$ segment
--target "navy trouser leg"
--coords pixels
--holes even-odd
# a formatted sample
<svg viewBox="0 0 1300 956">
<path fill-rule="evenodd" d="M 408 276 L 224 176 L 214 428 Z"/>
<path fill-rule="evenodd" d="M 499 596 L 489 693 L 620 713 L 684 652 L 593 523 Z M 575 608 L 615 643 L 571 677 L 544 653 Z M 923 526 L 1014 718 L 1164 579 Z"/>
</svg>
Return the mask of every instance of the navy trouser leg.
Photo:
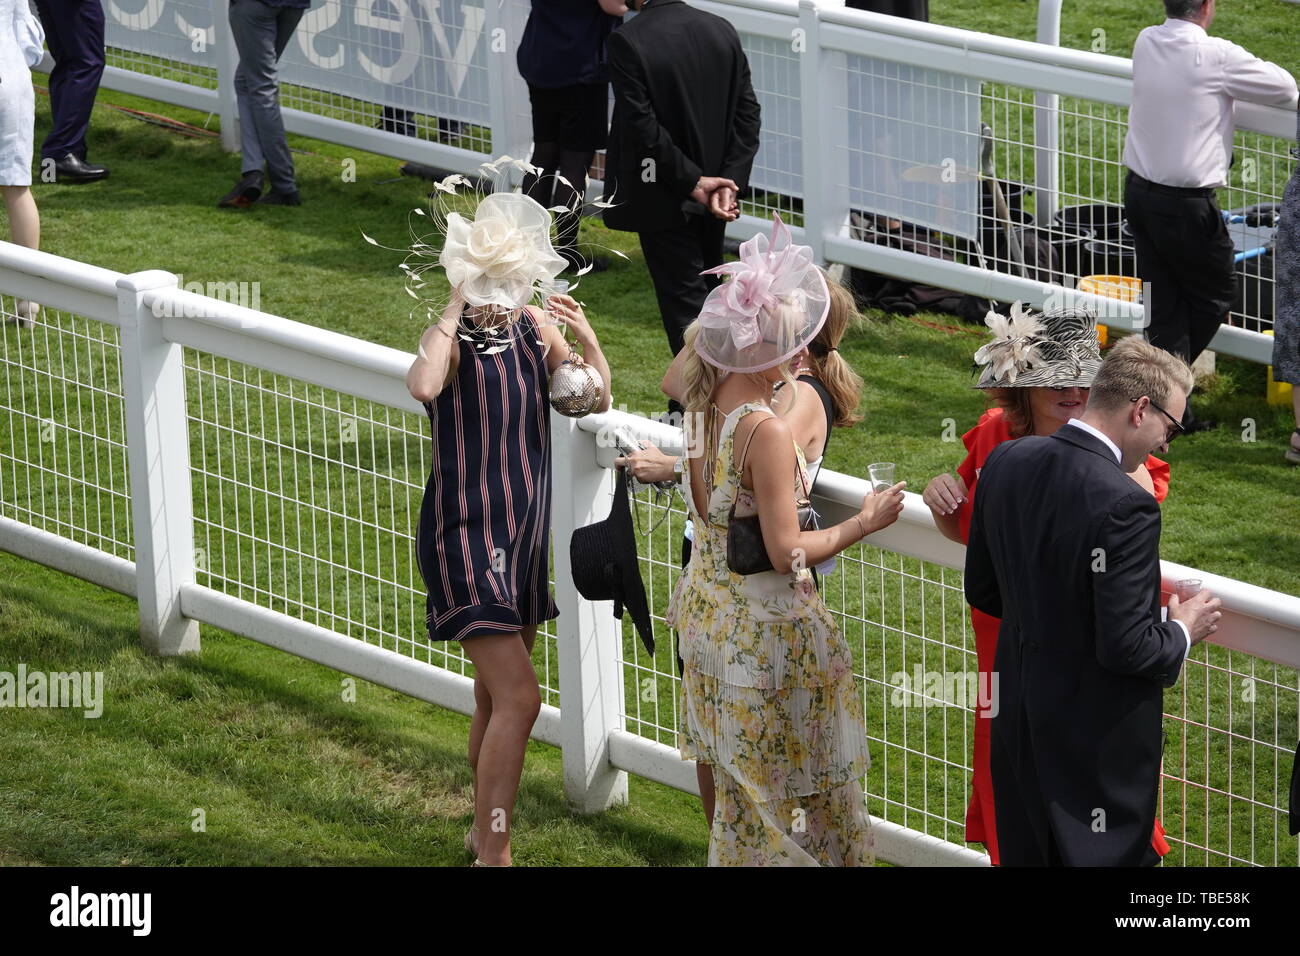
<svg viewBox="0 0 1300 956">
<path fill-rule="evenodd" d="M 101 0 L 37 0 L 38 13 L 46 34 L 48 47 L 55 63 L 48 82 L 52 114 L 52 127 L 42 146 L 41 158 L 61 159 L 70 152 L 83 159 L 86 155 L 86 132 L 104 68 L 104 16 Z"/>
</svg>

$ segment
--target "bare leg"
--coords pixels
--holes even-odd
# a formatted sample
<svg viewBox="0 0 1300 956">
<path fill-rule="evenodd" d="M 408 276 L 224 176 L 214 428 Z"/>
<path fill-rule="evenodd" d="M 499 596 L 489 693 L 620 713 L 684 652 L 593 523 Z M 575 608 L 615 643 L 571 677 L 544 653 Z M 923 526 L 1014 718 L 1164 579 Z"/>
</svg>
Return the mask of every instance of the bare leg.
<svg viewBox="0 0 1300 956">
<path fill-rule="evenodd" d="M 476 676 L 474 680 L 475 710 L 472 717 L 468 741 L 468 761 L 473 775 L 474 793 L 478 792 L 478 765 L 484 733 L 492 715 L 492 700 L 484 683 Z M 538 626 L 532 625 L 522 629 L 520 635 L 530 658 Z M 477 855 L 478 837 L 476 823 L 466 838 L 466 848 Z"/>
<path fill-rule="evenodd" d="M 30 188 L 26 186 L 5 186 L 0 188 L 3 195 L 12 243 L 34 249 L 39 249 L 40 223 L 38 210 Z M 15 313 L 20 327 L 30 325 L 41 307 L 32 301 L 18 299 L 15 303 Z"/>
<path fill-rule="evenodd" d="M 30 188 L 25 186 L 5 186 L 0 188 L 3 192 L 5 206 L 10 228 L 11 239 L 13 243 L 33 249 L 39 249 L 40 223 L 38 210 Z"/>
<path fill-rule="evenodd" d="M 492 714 L 492 700 L 481 680 L 476 676 L 474 680 L 475 711 L 472 717 L 468 743 L 468 759 L 477 786 L 477 770 L 483 735 Z M 537 625 L 531 625 L 521 630 L 520 635 L 530 658 L 536 635 Z"/>
<path fill-rule="evenodd" d="M 475 823 L 478 833 L 478 859 L 489 865 L 507 866 L 511 861 L 509 841 L 511 821 L 529 735 L 540 709 L 540 690 L 529 652 L 532 634 L 508 633 L 470 638 L 462 644 L 476 671 L 476 681 L 482 685 L 491 704 L 491 713 L 484 722 L 476 757 L 471 750 L 471 766 L 475 768 Z"/>
</svg>

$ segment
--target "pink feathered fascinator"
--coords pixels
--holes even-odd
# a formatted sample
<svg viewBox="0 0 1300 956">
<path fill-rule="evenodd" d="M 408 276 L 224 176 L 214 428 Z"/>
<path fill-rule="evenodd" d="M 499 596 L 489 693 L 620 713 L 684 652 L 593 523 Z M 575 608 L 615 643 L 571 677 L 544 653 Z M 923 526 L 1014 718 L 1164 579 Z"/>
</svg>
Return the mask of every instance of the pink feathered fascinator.
<svg viewBox="0 0 1300 956">
<path fill-rule="evenodd" d="M 825 278 L 813 260 L 810 247 L 792 244 L 789 228 L 774 214 L 771 235 L 758 234 L 741 244 L 739 260 L 704 271 L 702 275 L 725 275 L 727 280 L 710 292 L 699 315 L 694 348 L 703 360 L 725 371 L 745 373 L 765 370 L 790 359 L 814 340 L 828 315 L 830 298 Z"/>
</svg>

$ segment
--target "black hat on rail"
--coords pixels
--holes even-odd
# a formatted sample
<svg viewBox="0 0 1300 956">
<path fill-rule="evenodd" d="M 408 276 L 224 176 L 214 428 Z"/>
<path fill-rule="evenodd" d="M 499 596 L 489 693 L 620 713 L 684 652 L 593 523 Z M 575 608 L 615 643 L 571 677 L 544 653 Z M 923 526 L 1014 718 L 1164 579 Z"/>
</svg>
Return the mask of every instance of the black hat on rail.
<svg viewBox="0 0 1300 956">
<path fill-rule="evenodd" d="M 571 568 L 575 586 L 584 598 L 594 601 L 613 600 L 615 617 L 622 619 L 624 607 L 630 612 L 637 631 L 648 653 L 654 654 L 653 628 L 647 599 L 639 568 L 636 541 L 623 467 L 616 471 L 616 489 L 608 519 L 575 529 L 570 542 Z"/>
</svg>

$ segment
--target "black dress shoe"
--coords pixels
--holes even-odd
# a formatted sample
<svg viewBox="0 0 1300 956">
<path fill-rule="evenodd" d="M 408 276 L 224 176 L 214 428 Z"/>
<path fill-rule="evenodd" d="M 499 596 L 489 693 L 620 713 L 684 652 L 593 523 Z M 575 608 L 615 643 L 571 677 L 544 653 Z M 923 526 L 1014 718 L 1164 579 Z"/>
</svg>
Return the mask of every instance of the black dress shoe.
<svg viewBox="0 0 1300 956">
<path fill-rule="evenodd" d="M 108 177 L 109 171 L 106 167 L 90 164 L 70 151 L 61 159 L 55 161 L 55 182 L 73 183 L 88 182 L 104 179 Z"/>
<path fill-rule="evenodd" d="M 284 191 L 272 190 L 257 200 L 257 204 L 292 206 L 302 205 L 298 190 L 288 191 Z"/>
<path fill-rule="evenodd" d="M 251 170 L 243 174 L 233 189 L 221 198 L 218 205 L 223 208 L 247 208 L 261 195 L 263 186 L 263 173 L 259 170 Z"/>
</svg>

